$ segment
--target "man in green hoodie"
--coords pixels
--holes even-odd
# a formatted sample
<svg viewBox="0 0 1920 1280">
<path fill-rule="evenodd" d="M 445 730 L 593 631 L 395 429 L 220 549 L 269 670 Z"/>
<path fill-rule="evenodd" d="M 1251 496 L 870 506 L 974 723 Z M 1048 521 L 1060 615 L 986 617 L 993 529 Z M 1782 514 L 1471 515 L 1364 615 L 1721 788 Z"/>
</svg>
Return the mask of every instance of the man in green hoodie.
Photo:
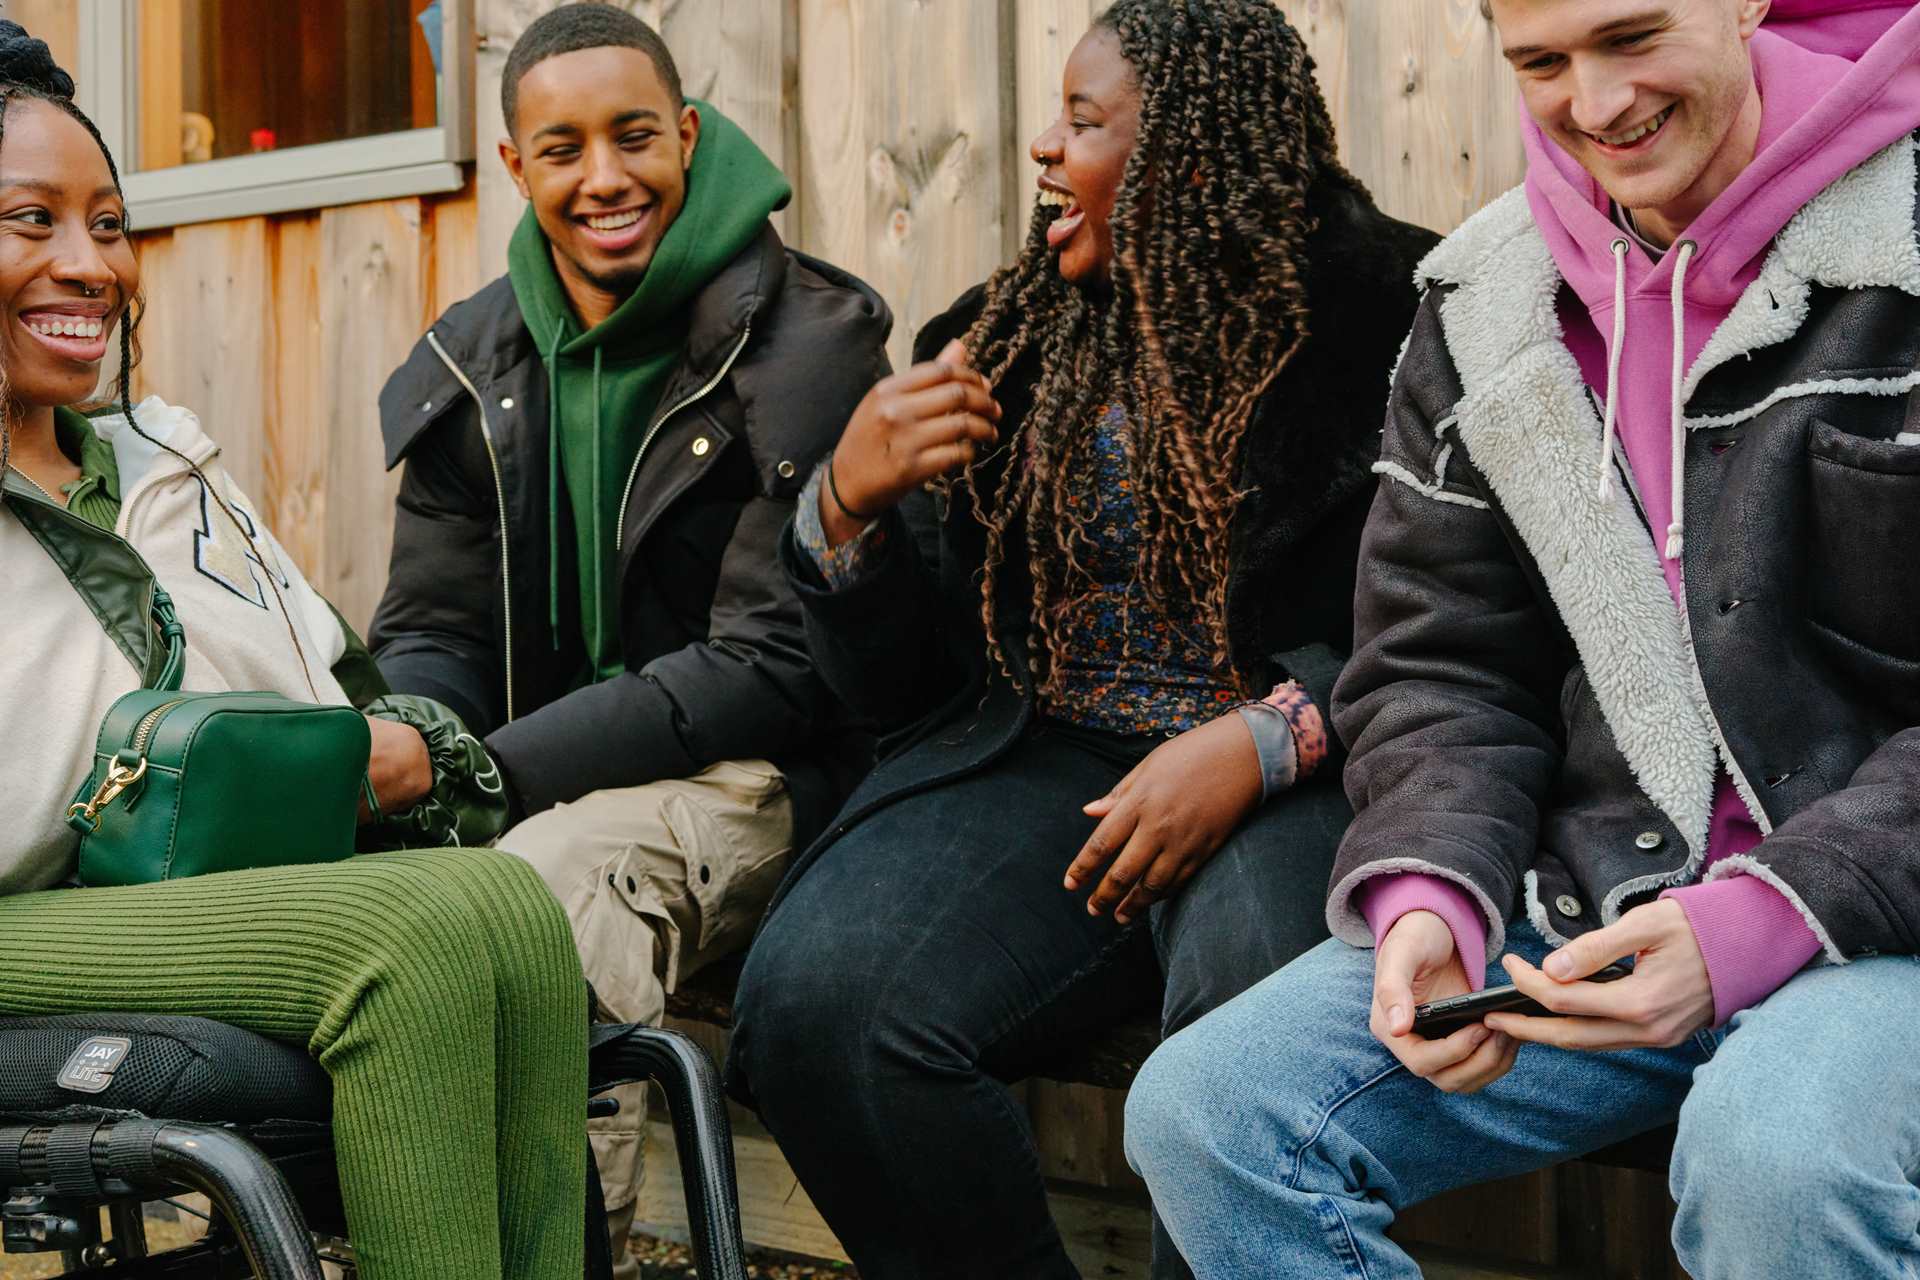
<svg viewBox="0 0 1920 1280">
<path fill-rule="evenodd" d="M 536 865 L 568 911 L 603 1018 L 657 1022 L 674 984 L 744 944 L 795 848 L 817 835 L 871 758 L 869 741 L 845 721 L 811 668 L 799 604 L 775 560 L 776 542 L 801 487 L 867 389 L 884 373 L 889 314 L 877 295 L 853 277 L 784 247 L 767 220 L 792 194 L 780 172 L 738 127 L 709 105 L 684 98 L 672 57 L 653 29 L 614 6 L 572 3 L 536 19 L 509 54 L 503 82 L 503 160 L 529 205 L 508 249 L 508 274 L 440 317 L 381 393 L 382 425 L 390 467 L 404 462 L 390 580 L 369 641 L 394 691 L 431 695 L 455 709 L 498 762 L 517 823 L 498 842 Z M 643 1119 L 637 1090 L 595 1137 L 617 1247 L 633 1214 Z"/>
</svg>

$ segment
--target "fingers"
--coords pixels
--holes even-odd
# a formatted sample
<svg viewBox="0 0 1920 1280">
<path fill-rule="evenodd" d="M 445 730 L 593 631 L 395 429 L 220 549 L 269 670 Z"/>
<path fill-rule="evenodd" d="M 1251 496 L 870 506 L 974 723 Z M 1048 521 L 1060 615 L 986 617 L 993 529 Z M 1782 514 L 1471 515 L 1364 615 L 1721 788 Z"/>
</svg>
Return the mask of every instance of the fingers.
<svg viewBox="0 0 1920 1280">
<path fill-rule="evenodd" d="M 1404 1036 L 1412 1030 L 1414 1003 L 1412 989 L 1414 966 L 1407 962 L 1401 949 L 1391 949 L 1383 943 L 1376 951 L 1376 966 L 1374 978 L 1374 1004 L 1387 1035 Z"/>
<path fill-rule="evenodd" d="M 981 380 L 969 371 L 963 371 L 961 376 L 893 396 L 887 404 L 887 418 L 896 428 L 963 414 L 969 414 L 996 421 L 1000 418 L 1000 407 Z"/>
<path fill-rule="evenodd" d="M 1468 1094 L 1478 1092 L 1504 1075 L 1511 1069 L 1519 1048 L 1519 1042 L 1504 1033 L 1492 1030 L 1467 1058 L 1455 1065 L 1441 1070 L 1430 1077 L 1430 1083 L 1449 1093 Z"/>
<path fill-rule="evenodd" d="M 984 376 L 966 365 L 964 346 L 957 339 L 946 346 L 935 360 L 913 365 L 880 381 L 875 389 L 882 394 L 896 394 L 913 391 L 955 380 L 971 380 L 985 386 Z M 950 354 L 957 351 L 958 359 L 949 359 Z"/>
<path fill-rule="evenodd" d="M 1634 954 L 1658 940 L 1660 915 L 1637 908 L 1622 916 L 1616 923 L 1580 936 L 1550 955 L 1543 966 L 1550 977 L 1563 982 L 1585 977 L 1617 960 Z"/>
<path fill-rule="evenodd" d="M 1502 964 L 1518 989 L 1556 1014 L 1605 1017 L 1612 1019 L 1629 1019 L 1637 1009 L 1644 981 L 1638 982 L 1631 976 L 1612 983 L 1595 983 L 1577 980 L 1557 982 L 1519 956 L 1510 954 L 1502 958 Z"/>
<path fill-rule="evenodd" d="M 1488 1026 L 1518 1041 L 1547 1045 L 1572 1050 L 1599 1051 L 1640 1047 L 1653 1043 L 1644 1027 L 1608 1018 L 1531 1016 L 1509 1013 L 1488 1014 Z"/>
<path fill-rule="evenodd" d="M 1169 850 L 1161 852 L 1114 910 L 1115 923 L 1126 924 L 1153 904 L 1170 896 L 1179 889 L 1190 876 L 1187 871 L 1198 866 L 1198 862 L 1190 860 L 1191 850 Z"/>
<path fill-rule="evenodd" d="M 1134 820 L 1131 835 L 1088 900 L 1088 913 L 1098 915 L 1119 903 L 1145 874 L 1161 852 L 1161 844 Z"/>
<path fill-rule="evenodd" d="M 1492 1029 L 1482 1024 L 1474 1024 L 1461 1028 L 1443 1039 L 1429 1040 L 1416 1034 L 1386 1034 L 1380 1008 L 1376 1004 L 1370 1022 L 1375 1036 L 1411 1073 L 1424 1079 L 1432 1080 L 1441 1073 L 1467 1062 L 1493 1034 Z"/>
<path fill-rule="evenodd" d="M 1133 833 L 1137 822 L 1137 810 L 1130 807 L 1110 809 L 1066 870 L 1065 889 L 1075 891 L 1093 877 L 1127 842 Z M 1111 794 L 1102 800 L 1113 799 Z"/>
</svg>

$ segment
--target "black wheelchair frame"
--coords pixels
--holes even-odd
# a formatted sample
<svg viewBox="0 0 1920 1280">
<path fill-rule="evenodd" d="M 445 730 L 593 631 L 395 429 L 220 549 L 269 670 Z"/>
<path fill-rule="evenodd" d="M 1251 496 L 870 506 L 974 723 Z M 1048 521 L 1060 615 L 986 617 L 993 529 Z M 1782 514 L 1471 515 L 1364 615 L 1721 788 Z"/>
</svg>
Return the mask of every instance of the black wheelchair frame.
<svg viewBox="0 0 1920 1280">
<path fill-rule="evenodd" d="M 179 1120 L 79 1102 L 24 1110 L 0 1095 L 0 1180 L 8 1197 L 0 1208 L 0 1238 L 8 1252 L 60 1252 L 71 1280 L 216 1280 L 253 1276 L 260 1280 L 322 1280 L 322 1258 L 355 1273 L 334 1168 L 329 1126 L 323 1119 Z M 637 1026 L 599 1025 L 591 1028 L 588 1112 L 609 1114 L 614 1102 L 595 1097 L 618 1084 L 652 1080 L 666 1097 L 683 1179 L 695 1261 L 703 1280 L 746 1280 L 728 1116 L 714 1066 L 698 1045 L 673 1031 Z M 204 1193 L 213 1209 L 206 1237 L 184 1247 L 148 1254 L 142 1203 L 187 1193 Z M 597 1175 L 589 1159 L 586 1220 L 587 1280 L 608 1277 L 612 1266 Z M 39 1031 L 49 1022 L 70 1023 L 77 1035 L 102 1021 L 79 1017 L 31 1020 Z M 148 1022 L 209 1025 L 197 1019 L 157 1019 Z M 99 1228 L 103 1208 L 112 1227 L 109 1235 Z M 247 1035 L 218 1027 L 226 1037 Z"/>
</svg>

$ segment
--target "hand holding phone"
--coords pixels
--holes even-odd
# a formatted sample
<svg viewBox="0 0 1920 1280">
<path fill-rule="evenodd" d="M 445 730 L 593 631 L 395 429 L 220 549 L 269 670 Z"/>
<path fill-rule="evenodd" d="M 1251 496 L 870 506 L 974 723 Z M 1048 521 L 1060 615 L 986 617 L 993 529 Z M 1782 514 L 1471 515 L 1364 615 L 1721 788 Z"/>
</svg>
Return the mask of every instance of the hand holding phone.
<svg viewBox="0 0 1920 1280">
<path fill-rule="evenodd" d="M 1501 1011 L 1536 1016 L 1557 1016 L 1510 984 L 1420 1005 L 1415 1008 L 1413 1032 L 1426 1039 L 1442 1038 L 1466 1026 L 1482 1021 L 1487 1014 Z M 1630 975 L 1632 968 L 1615 962 L 1591 974 L 1584 981 L 1599 983 L 1615 981 Z"/>
</svg>

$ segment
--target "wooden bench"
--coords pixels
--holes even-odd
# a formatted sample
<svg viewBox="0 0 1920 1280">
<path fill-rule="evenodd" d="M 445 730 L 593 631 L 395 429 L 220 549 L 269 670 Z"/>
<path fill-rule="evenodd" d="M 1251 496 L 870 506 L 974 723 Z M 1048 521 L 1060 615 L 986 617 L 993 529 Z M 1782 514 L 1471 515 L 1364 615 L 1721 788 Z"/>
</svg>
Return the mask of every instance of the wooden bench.
<svg viewBox="0 0 1920 1280">
<path fill-rule="evenodd" d="M 1646 1134 L 1556 1169 L 1465 1189 L 1416 1207 L 1401 1216 L 1393 1234 L 1420 1258 L 1429 1280 L 1516 1280 L 1520 1277 L 1592 1277 L 1598 1280 L 1684 1279 L 1666 1245 L 1671 1212 L 1664 1181 L 1671 1131 Z M 1146 1280 L 1151 1234 L 1145 1186 L 1125 1163 L 1121 1142 L 1125 1093 L 1139 1067 L 1160 1041 L 1155 1019 L 1145 1015 L 1120 1025 L 1020 1086 L 1048 1181 L 1051 1206 L 1072 1258 L 1085 1277 Z M 750 1112 L 732 1107 L 744 1228 L 749 1243 L 827 1259 L 847 1258 L 764 1127 Z M 667 1000 L 667 1025 L 688 1034 L 720 1060 L 725 1053 L 738 959 L 704 970 Z M 654 1117 L 638 1219 L 647 1229 L 673 1236 L 686 1228 L 671 1135 L 662 1117 Z"/>
</svg>

